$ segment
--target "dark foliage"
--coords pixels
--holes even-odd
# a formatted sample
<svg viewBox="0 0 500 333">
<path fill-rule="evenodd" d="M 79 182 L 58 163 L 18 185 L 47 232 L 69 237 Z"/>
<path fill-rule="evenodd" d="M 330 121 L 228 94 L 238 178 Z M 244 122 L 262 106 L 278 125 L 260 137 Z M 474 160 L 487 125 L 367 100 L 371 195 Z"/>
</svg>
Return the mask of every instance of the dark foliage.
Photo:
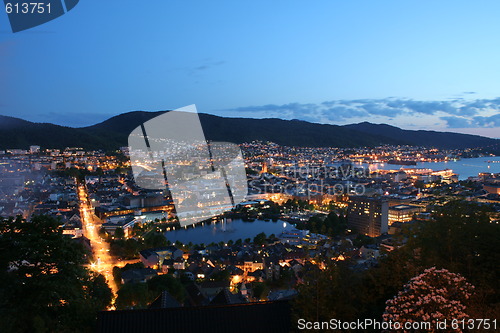
<svg viewBox="0 0 500 333">
<path fill-rule="evenodd" d="M 103 276 L 92 273 L 83 266 L 87 261 L 87 255 L 83 247 L 62 234 L 58 220 L 45 216 L 37 216 L 28 222 L 20 219 L 0 220 L 0 314 L 2 318 L 0 322 L 0 332 L 47 332 L 92 331 L 98 311 L 105 309 L 111 302 L 112 294 Z"/>
<path fill-rule="evenodd" d="M 500 255 L 497 249 L 500 236 L 500 225 L 491 223 L 487 214 L 488 208 L 474 203 L 456 201 L 452 202 L 437 210 L 433 220 L 422 222 L 416 227 L 405 230 L 408 241 L 406 245 L 389 253 L 379 261 L 377 266 L 363 271 L 355 270 L 349 267 L 349 261 L 333 263 L 324 270 L 317 269 L 313 266 L 304 274 L 303 284 L 299 287 L 300 295 L 294 302 L 294 318 L 303 318 L 313 321 L 334 318 L 346 321 L 355 319 L 376 318 L 380 320 L 387 300 L 395 296 L 410 279 L 430 267 L 445 268 L 452 272 L 460 274 L 476 287 L 475 293 L 467 311 L 472 318 L 496 318 L 500 313 Z"/>
</svg>

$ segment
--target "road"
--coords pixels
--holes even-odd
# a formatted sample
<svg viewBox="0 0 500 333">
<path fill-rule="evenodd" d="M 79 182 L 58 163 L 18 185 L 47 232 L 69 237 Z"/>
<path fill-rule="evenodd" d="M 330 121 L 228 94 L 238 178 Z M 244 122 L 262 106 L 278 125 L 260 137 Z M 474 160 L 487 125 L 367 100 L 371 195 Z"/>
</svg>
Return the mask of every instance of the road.
<svg viewBox="0 0 500 333">
<path fill-rule="evenodd" d="M 125 264 L 109 254 L 109 244 L 101 239 L 98 233 L 101 224 L 95 222 L 92 206 L 91 206 L 88 198 L 88 194 L 84 185 L 80 184 L 78 187 L 78 194 L 80 202 L 80 211 L 83 233 L 90 241 L 91 248 L 94 256 L 95 262 L 91 263 L 90 267 L 93 271 L 98 272 L 104 275 L 110 288 L 115 296 L 118 290 L 112 274 L 112 270 L 114 266 L 122 266 Z"/>
</svg>

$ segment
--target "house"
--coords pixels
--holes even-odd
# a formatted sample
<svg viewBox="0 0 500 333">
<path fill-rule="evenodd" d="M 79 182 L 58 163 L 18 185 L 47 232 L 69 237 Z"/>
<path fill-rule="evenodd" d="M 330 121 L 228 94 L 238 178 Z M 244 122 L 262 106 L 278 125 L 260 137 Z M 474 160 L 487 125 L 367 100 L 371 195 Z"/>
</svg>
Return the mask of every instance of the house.
<svg viewBox="0 0 500 333">
<path fill-rule="evenodd" d="M 261 257 L 257 257 L 253 260 L 247 260 L 241 261 L 235 264 L 235 266 L 239 268 L 245 272 L 254 272 L 254 271 L 259 269 L 263 269 L 264 267 L 263 259 Z"/>
<path fill-rule="evenodd" d="M 136 220 L 133 216 L 129 216 L 127 217 L 119 220 L 115 220 L 115 222 L 106 222 L 102 224 L 102 228 L 104 228 L 108 233 L 113 234 L 115 233 L 116 229 L 120 228 L 123 229 L 125 235 L 127 238 L 130 231 L 133 227 L 136 222 Z"/>
<path fill-rule="evenodd" d="M 162 293 L 149 305 L 149 309 L 159 309 L 172 308 L 181 307 L 181 304 L 167 291 L 162 291 Z"/>
<path fill-rule="evenodd" d="M 77 227 L 69 226 L 64 226 L 62 232 L 65 235 L 69 235 L 73 238 L 78 238 L 83 236 L 83 230 Z"/>
<path fill-rule="evenodd" d="M 140 258 L 145 267 L 155 267 L 160 268 L 163 264 L 164 260 L 171 259 L 177 259 L 182 258 L 183 251 L 174 246 L 168 246 L 164 247 L 150 249 L 140 251 Z"/>
<path fill-rule="evenodd" d="M 88 253 L 92 253 L 92 249 L 91 244 L 89 239 L 84 236 L 83 236 L 76 238 L 72 238 L 72 242 L 73 241 L 79 244 L 85 248 L 88 252 Z"/>
<path fill-rule="evenodd" d="M 391 238 L 387 238 L 389 239 L 384 239 L 380 244 L 380 249 L 386 251 L 386 252 L 390 252 L 394 250 L 397 246 L 395 244 L 393 239 Z"/>
<path fill-rule="evenodd" d="M 230 275 L 231 286 L 233 286 L 241 282 L 244 276 L 244 271 L 237 267 L 233 265 L 230 265 L 226 267 L 226 271 L 228 271 Z"/>
<path fill-rule="evenodd" d="M 194 283 L 191 283 L 185 287 L 186 294 L 185 295 L 185 302 L 184 306 L 196 306 L 207 305 L 208 301 L 205 297 L 200 290 L 199 286 Z"/>
<path fill-rule="evenodd" d="M 225 305 L 238 304 L 247 303 L 248 302 L 246 298 L 239 292 L 236 294 L 231 293 L 228 288 L 224 288 L 211 300 L 210 305 Z"/>
<path fill-rule="evenodd" d="M 185 271 L 181 274 L 183 275 L 192 281 L 196 280 L 195 279 L 195 275 L 192 272 L 188 271 Z"/>
<path fill-rule="evenodd" d="M 361 258 L 365 259 L 369 259 L 373 258 L 375 259 L 379 257 L 380 256 L 380 252 L 378 248 L 375 245 L 371 244 L 369 245 L 363 245 L 359 250 L 359 254 Z"/>
<path fill-rule="evenodd" d="M 253 282 L 254 281 L 259 282 L 263 282 L 266 276 L 266 273 L 261 269 L 257 269 L 259 270 L 256 270 L 247 274 L 247 278 L 245 279 L 249 282 Z"/>
<path fill-rule="evenodd" d="M 295 273 L 296 274 L 303 269 L 303 267 L 302 263 L 295 259 L 292 259 L 292 260 L 288 262 L 288 264 L 292 269 Z"/>
<path fill-rule="evenodd" d="M 156 271 L 150 268 L 143 268 L 139 269 L 130 269 L 125 271 L 121 273 L 122 284 L 129 283 L 141 283 L 145 282 L 158 275 L 157 274 Z"/>
<path fill-rule="evenodd" d="M 167 259 L 163 261 L 161 268 L 162 273 L 167 274 L 169 270 L 173 268 L 173 263 L 174 263 L 173 259 Z"/>
<path fill-rule="evenodd" d="M 280 260 L 279 256 L 271 256 L 273 257 L 268 257 L 264 258 L 265 265 L 265 269 L 264 270 L 266 274 L 266 279 L 279 278 L 281 266 L 279 265 L 280 261 Z"/>
<path fill-rule="evenodd" d="M 185 261 L 183 257 L 178 257 L 180 258 L 173 259 L 173 268 L 176 270 L 181 270 L 185 269 Z"/>
<path fill-rule="evenodd" d="M 248 300 L 249 296 L 250 297 L 252 290 L 247 287 L 245 283 L 241 283 L 239 287 L 239 290 L 242 296 L 246 299 Z"/>
<path fill-rule="evenodd" d="M 198 279 L 204 279 L 205 277 L 205 271 L 200 267 L 196 267 L 194 271 L 193 272 L 193 273 L 196 277 Z"/>
<path fill-rule="evenodd" d="M 284 300 L 288 300 L 292 299 L 298 295 L 298 294 L 297 290 L 293 289 L 287 289 L 285 290 L 279 290 L 271 291 L 268 296 L 268 300 L 271 301 Z"/>
<path fill-rule="evenodd" d="M 200 285 L 200 290 L 203 295 L 210 300 L 214 298 L 223 288 L 227 288 L 231 287 L 229 281 L 203 281 Z"/>
<path fill-rule="evenodd" d="M 287 230 L 281 233 L 278 237 L 281 243 L 286 244 L 295 245 L 299 245 L 302 243 L 302 239 L 308 234 L 308 230 L 300 230 L 294 229 L 292 230 Z"/>
</svg>

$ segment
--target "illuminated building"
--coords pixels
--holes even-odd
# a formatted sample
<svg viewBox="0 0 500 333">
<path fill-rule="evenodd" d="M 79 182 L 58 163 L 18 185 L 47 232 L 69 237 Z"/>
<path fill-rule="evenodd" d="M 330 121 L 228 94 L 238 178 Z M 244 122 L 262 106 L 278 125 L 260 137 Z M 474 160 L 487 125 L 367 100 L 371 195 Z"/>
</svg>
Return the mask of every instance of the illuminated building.
<svg viewBox="0 0 500 333">
<path fill-rule="evenodd" d="M 267 173 L 268 171 L 268 169 L 267 162 L 263 162 L 262 167 L 261 173 L 264 174 L 262 173 Z"/>
<path fill-rule="evenodd" d="M 484 190 L 491 194 L 500 194 L 500 184 L 484 184 L 483 186 Z"/>
<path fill-rule="evenodd" d="M 377 237 L 388 231 L 388 213 L 389 207 L 388 200 L 384 198 L 375 198 L 363 196 L 351 196 L 348 207 L 348 228 L 371 237 Z"/>
<path fill-rule="evenodd" d="M 396 222 L 410 222 L 413 218 L 414 214 L 422 212 L 423 208 L 419 206 L 411 205 L 398 205 L 396 206 L 389 207 L 388 218 L 388 222 L 389 226 Z"/>
</svg>

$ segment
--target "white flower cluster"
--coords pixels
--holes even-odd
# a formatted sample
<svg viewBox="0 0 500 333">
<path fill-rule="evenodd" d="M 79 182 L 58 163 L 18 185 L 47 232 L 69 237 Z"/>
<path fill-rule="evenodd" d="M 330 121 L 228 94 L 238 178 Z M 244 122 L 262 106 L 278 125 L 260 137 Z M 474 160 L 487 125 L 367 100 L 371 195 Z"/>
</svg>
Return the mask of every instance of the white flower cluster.
<svg viewBox="0 0 500 333">
<path fill-rule="evenodd" d="M 397 295 L 386 302 L 386 308 L 383 317 L 384 321 L 389 321 L 402 323 L 409 322 L 428 322 L 432 323 L 432 327 L 436 327 L 436 322 L 446 320 L 450 321 L 454 319 L 459 320 L 468 318 L 464 302 L 471 297 L 474 287 L 467 282 L 465 278 L 458 274 L 452 273 L 445 269 L 439 269 L 433 267 L 427 269 L 421 274 L 411 279 Z M 462 332 L 459 330 L 454 332 Z"/>
</svg>

